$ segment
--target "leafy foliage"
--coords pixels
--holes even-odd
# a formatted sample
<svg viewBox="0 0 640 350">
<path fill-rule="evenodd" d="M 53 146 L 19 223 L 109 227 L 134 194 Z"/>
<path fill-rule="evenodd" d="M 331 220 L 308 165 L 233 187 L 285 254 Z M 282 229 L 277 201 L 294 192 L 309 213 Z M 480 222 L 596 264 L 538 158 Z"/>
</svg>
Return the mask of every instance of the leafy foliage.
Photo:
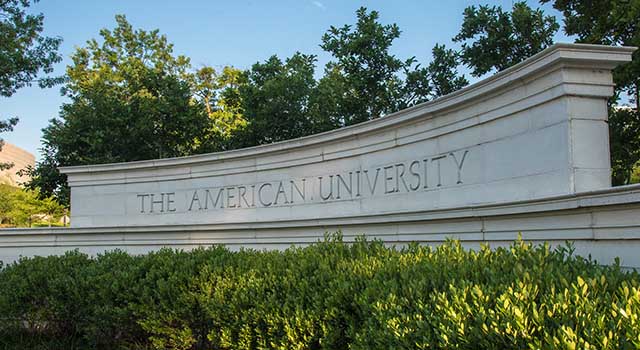
<svg viewBox="0 0 640 350">
<path fill-rule="evenodd" d="M 54 64 L 60 62 L 62 58 L 56 53 L 63 39 L 42 36 L 44 18 L 43 14 L 27 14 L 26 10 L 32 3 L 28 0 L 5 0 L 0 2 L 0 97 L 10 97 L 19 89 L 32 84 L 41 71 L 47 74 L 52 72 Z M 11 131 L 18 122 L 18 117 L 12 117 L 6 120 L 0 120 L 0 133 Z M 47 77 L 38 80 L 38 84 L 42 87 L 48 87 L 60 82 L 62 78 Z M 14 164 L 6 163 L 0 163 L 0 170 L 11 168 Z M 0 140 L 0 150 L 2 147 L 2 140 Z"/>
<path fill-rule="evenodd" d="M 297 53 L 283 62 L 276 56 L 271 57 L 263 63 L 255 63 L 247 73 L 247 82 L 240 87 L 241 105 L 248 127 L 238 133 L 235 138 L 234 147 L 244 147 L 281 141 L 308 135 L 315 132 L 313 120 L 309 117 L 311 98 L 315 94 L 316 82 L 313 76 L 315 67 L 316 56 Z"/>
<path fill-rule="evenodd" d="M 402 61 L 390 53 L 391 43 L 401 35 L 398 26 L 394 24 L 384 25 L 379 22 L 379 13 L 362 7 L 356 11 L 356 25 L 333 26 L 323 35 L 321 47 L 334 57 L 324 68 L 324 76 L 317 81 L 314 76 L 316 56 L 297 53 L 283 61 L 274 55 L 262 63 L 256 63 L 246 73 L 246 84 L 240 85 L 239 94 L 243 116 L 247 124 L 245 128 L 237 129 L 230 141 L 231 148 L 252 146 L 300 137 L 370 120 L 454 91 L 468 84 L 465 78 L 457 74 L 458 56 L 454 51 L 438 45 L 433 49 L 434 59 L 427 67 L 421 67 L 414 57 Z"/>
<path fill-rule="evenodd" d="M 433 60 L 429 65 L 427 69 L 427 73 L 433 87 L 432 96 L 437 98 L 461 89 L 469 84 L 468 80 L 463 76 L 458 75 L 457 70 L 459 63 L 459 54 L 455 51 L 451 49 L 447 49 L 444 45 L 440 45 L 436 44 L 432 50 Z"/>
<path fill-rule="evenodd" d="M 202 148 L 211 151 L 226 150 L 235 134 L 247 127 L 247 122 L 243 115 L 242 104 L 242 98 L 240 94 L 240 87 L 246 84 L 246 74 L 242 70 L 227 66 L 223 67 L 222 71 L 218 72 L 212 67 L 205 66 L 197 70 L 191 77 L 196 99 L 203 104 L 210 119 L 211 125 L 203 140 L 198 140 Z"/>
<path fill-rule="evenodd" d="M 27 14 L 26 9 L 30 6 L 31 0 L 5 0 L 0 2 L 0 68 L 0 96 L 10 97 L 19 89 L 32 84 L 40 72 L 49 73 L 53 72 L 53 65 L 61 61 L 57 51 L 63 39 L 42 36 L 44 18 L 43 14 Z M 38 79 L 39 86 L 46 87 L 59 80 L 53 78 Z"/>
<path fill-rule="evenodd" d="M 532 9 L 523 1 L 514 3 L 512 12 L 504 12 L 500 6 L 469 6 L 464 11 L 464 19 L 459 33 L 452 39 L 457 42 L 462 42 L 461 61 L 471 68 L 473 75 L 480 76 L 493 70 L 501 71 L 537 53 L 552 44 L 553 37 L 560 27 L 553 16 L 545 15 L 541 9 Z"/>
<path fill-rule="evenodd" d="M 415 244 L 397 250 L 386 247 L 382 242 L 360 239 L 352 244 L 344 244 L 338 234 L 305 248 L 290 248 L 282 252 L 245 250 L 233 252 L 219 246 L 187 252 L 165 249 L 142 256 L 133 256 L 117 251 L 91 258 L 75 251 L 61 256 L 25 258 L 0 270 L 0 343 L 8 348 L 16 348 L 39 341 L 45 344 L 67 343 L 66 348 L 244 349 L 506 349 L 521 348 L 630 349 L 640 347 L 640 278 L 637 273 L 625 273 L 617 266 L 599 266 L 594 262 L 573 255 L 570 246 L 555 249 L 518 242 L 507 248 L 466 250 L 453 240 L 435 249 Z"/>
<path fill-rule="evenodd" d="M 39 199 L 37 193 L 8 185 L 4 184 L 0 184 L 0 222 L 3 226 L 26 227 L 30 227 L 42 220 L 46 226 L 50 226 L 65 214 L 65 210 L 63 206 L 57 203 L 57 201 L 50 197 L 49 198 Z"/>
<path fill-rule="evenodd" d="M 630 108 L 609 108 L 609 130 L 611 143 L 612 175 L 614 184 L 622 185 L 631 183 L 633 171 L 640 160 L 640 113 Z"/>
<path fill-rule="evenodd" d="M 207 140 L 207 131 L 211 129 L 211 121 L 202 104 L 193 98 L 189 59 L 183 56 L 173 57 L 173 46 L 157 31 L 134 30 L 124 16 L 116 16 L 117 27 L 113 30 L 104 29 L 100 31 L 102 43 L 94 39 L 87 42 L 86 47 L 77 48 L 72 57 L 73 64 L 67 67 L 68 81 L 62 90 L 71 101 L 61 106 L 60 117 L 52 120 L 43 131 L 43 142 L 42 161 L 29 173 L 33 180 L 27 186 L 39 189 L 43 196 L 57 195 L 61 203 L 67 200 L 66 179 L 58 172 L 57 167 L 63 166 L 119 162 L 187 155 L 207 150 L 198 140 Z"/>
<path fill-rule="evenodd" d="M 345 125 L 349 125 L 380 117 L 408 106 L 426 100 L 429 85 L 425 75 L 415 75 L 403 82 L 398 73 L 410 74 L 419 70 L 414 57 L 403 60 L 397 58 L 389 52 L 393 41 L 400 36 L 400 29 L 396 24 L 384 25 L 378 24 L 379 13 L 375 11 L 367 12 L 367 8 L 361 7 L 356 11 L 357 21 L 355 28 L 350 25 L 339 27 L 332 26 L 323 36 L 321 47 L 326 51 L 332 54 L 335 60 L 328 63 L 325 70 L 329 77 L 340 80 L 340 84 L 334 85 L 341 87 L 338 113 L 343 120 Z M 410 95 L 404 92 L 411 91 Z"/>
</svg>

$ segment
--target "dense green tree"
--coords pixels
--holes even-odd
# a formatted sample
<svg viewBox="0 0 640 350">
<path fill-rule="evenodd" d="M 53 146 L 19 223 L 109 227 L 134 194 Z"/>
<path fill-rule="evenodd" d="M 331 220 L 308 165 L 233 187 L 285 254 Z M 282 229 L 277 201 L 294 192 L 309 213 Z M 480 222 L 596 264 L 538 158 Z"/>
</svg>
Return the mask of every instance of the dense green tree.
<svg viewBox="0 0 640 350">
<path fill-rule="evenodd" d="M 42 195 L 64 194 L 58 198 L 62 201 L 67 200 L 64 190 L 66 179 L 57 172 L 57 166 L 66 166 L 118 162 L 189 155 L 205 149 L 198 140 L 205 140 L 211 121 L 203 105 L 193 98 L 189 59 L 183 56 L 174 57 L 172 44 L 157 31 L 134 30 L 124 16 L 116 16 L 117 26 L 114 30 L 100 30 L 102 41 L 90 40 L 85 47 L 77 48 L 67 69 L 68 81 L 62 89 L 70 101 L 61 107 L 59 118 L 53 119 L 43 131 L 43 146 L 42 161 L 31 171 L 32 181 L 27 185 L 31 188 L 38 188 Z"/>
<path fill-rule="evenodd" d="M 313 132 L 316 133 L 335 129 L 345 125 L 345 119 L 341 113 L 344 96 L 343 92 L 347 89 L 345 80 L 337 68 L 332 69 L 326 69 L 323 77 L 318 80 L 317 86 L 314 94 L 310 96 L 309 114 L 308 116 L 313 124 Z"/>
<path fill-rule="evenodd" d="M 403 108 L 426 100 L 430 92 L 429 84 L 423 70 L 417 64 L 415 57 L 401 60 L 390 53 L 390 48 L 394 40 L 400 36 L 400 30 L 396 24 L 383 25 L 378 22 L 379 13 L 375 11 L 368 12 L 366 8 L 362 7 L 356 11 L 357 21 L 355 26 L 347 25 L 340 27 L 332 27 L 323 35 L 321 47 L 333 56 L 334 60 L 328 63 L 325 69 L 325 78 L 334 80 L 325 84 L 342 90 L 333 95 L 341 97 L 337 102 L 339 117 L 346 126 L 379 117 Z M 403 75 L 411 79 L 402 79 Z"/>
<path fill-rule="evenodd" d="M 564 31 L 569 35 L 575 35 L 578 42 L 596 44 L 632 46 L 640 47 L 640 0 L 606 0 L 588 1 L 566 0 L 541 0 L 542 3 L 552 3 L 554 8 L 563 13 L 564 17 Z M 614 80 L 616 84 L 616 95 L 610 102 L 611 108 L 609 113 L 611 149 L 614 184 L 620 185 L 631 183 L 633 169 L 640 160 L 640 52 L 636 51 L 633 55 L 633 59 L 630 63 L 620 66 L 614 70 Z M 635 108 L 620 108 L 615 105 L 619 103 L 619 98 L 626 95 Z"/>
<path fill-rule="evenodd" d="M 57 52 L 62 39 L 42 36 L 44 18 L 43 14 L 27 14 L 26 10 L 32 3 L 28 0 L 1 0 L 0 5 L 0 97 L 10 97 L 20 88 L 31 85 L 36 79 L 40 72 L 49 73 L 53 72 L 53 65 L 62 59 Z M 0 120 L 0 133 L 11 131 L 18 121 L 18 117 L 12 117 L 6 120 Z M 42 87 L 47 87 L 61 80 L 54 78 L 42 78 L 36 81 Z M 0 163 L 0 170 L 10 168 L 13 164 L 7 163 Z M 0 140 L 0 150 L 2 147 L 2 140 Z"/>
<path fill-rule="evenodd" d="M 384 25 L 378 22 L 378 13 L 361 8 L 357 12 L 357 23 L 353 26 L 331 27 L 323 37 L 321 47 L 331 53 L 334 58 L 325 67 L 323 77 L 316 81 L 314 77 L 316 57 L 297 53 L 284 61 L 275 56 L 262 63 L 255 64 L 246 74 L 246 83 L 239 87 L 242 113 L 247 123 L 246 129 L 241 130 L 232 137 L 232 147 L 244 147 L 280 141 L 334 129 L 379 117 L 454 91 L 468 84 L 467 80 L 456 72 L 459 62 L 457 52 L 439 45 L 433 49 L 434 59 L 427 67 L 421 67 L 413 57 L 403 61 L 388 53 L 392 43 L 401 33 L 396 25 Z"/>
<path fill-rule="evenodd" d="M 316 81 L 314 77 L 316 57 L 297 53 L 284 61 L 274 56 L 262 63 L 258 63 L 245 73 L 246 82 L 239 87 L 242 115 L 248 126 L 231 137 L 231 147 L 244 147 L 280 141 L 326 131 L 376 118 L 454 91 L 468 84 L 467 80 L 455 71 L 459 64 L 459 57 L 455 51 L 437 45 L 433 50 L 434 60 L 426 67 L 422 67 L 414 57 L 402 61 L 390 53 L 391 44 L 401 34 L 396 24 L 384 25 L 378 22 L 379 14 L 375 11 L 368 12 L 366 8 L 361 8 L 356 11 L 357 21 L 355 25 L 333 26 L 322 37 L 321 47 L 332 55 L 333 59 L 325 66 L 323 77 Z"/>
<path fill-rule="evenodd" d="M 463 23 L 459 33 L 452 39 L 456 42 L 463 42 L 460 55 L 462 62 L 471 68 L 471 75 L 480 76 L 493 70 L 501 71 L 539 52 L 553 43 L 553 37 L 560 27 L 554 16 L 547 15 L 540 9 L 532 9 L 524 2 L 516 2 L 511 12 L 506 12 L 499 6 L 470 6 L 465 9 Z"/>
<path fill-rule="evenodd" d="M 443 45 L 437 45 L 432 49 L 433 59 L 427 68 L 428 77 L 432 87 L 432 97 L 439 97 L 461 89 L 470 83 L 463 75 L 459 75 L 457 70 L 460 62 L 458 53 L 452 49 L 448 49 Z"/>
<path fill-rule="evenodd" d="M 29 170 L 33 180 L 27 185 L 46 196 L 54 195 L 63 203 L 69 202 L 66 180 L 56 169 L 61 166 L 127 161 L 223 150 L 275 142 L 308 135 L 376 118 L 457 90 L 467 84 L 467 80 L 456 72 L 460 57 L 452 50 L 439 45 L 433 49 L 434 60 L 427 67 L 421 67 L 415 58 L 400 60 L 389 53 L 392 42 L 401 34 L 396 24 L 384 25 L 378 22 L 378 13 L 359 8 L 356 26 L 331 27 L 323 37 L 321 46 L 333 55 L 333 60 L 326 65 L 323 78 L 315 80 L 316 56 L 297 53 L 284 61 L 274 56 L 244 72 L 226 66 L 219 72 L 211 67 L 203 67 L 191 74 L 188 59 L 181 56 L 173 57 L 171 45 L 157 32 L 135 31 L 123 16 L 117 16 L 118 27 L 114 31 L 102 30 L 103 44 L 93 39 L 73 55 L 73 64 L 67 68 L 68 81 L 63 90 L 72 101 L 62 106 L 59 118 L 53 120 L 43 132 L 43 156 L 36 168 Z"/>
<path fill-rule="evenodd" d="M 242 108 L 248 127 L 236 134 L 234 147 L 244 147 L 281 141 L 311 134 L 314 130 L 312 120 L 309 116 L 309 102 L 315 91 L 316 83 L 314 75 L 316 56 L 297 53 L 284 61 L 275 56 L 271 57 L 263 63 L 255 63 L 247 73 L 247 83 L 239 87 L 242 101 Z"/>
<path fill-rule="evenodd" d="M 246 73 L 234 67 L 225 66 L 219 73 L 212 67 L 205 66 L 197 70 L 191 77 L 196 99 L 204 106 L 211 122 L 210 128 L 202 140 L 198 140 L 206 151 L 221 151 L 229 148 L 235 134 L 246 127 L 247 123 L 243 115 L 242 104 L 242 98 L 240 94 L 240 87 L 246 83 Z"/>
<path fill-rule="evenodd" d="M 53 65 L 62 60 L 57 51 L 62 39 L 58 38 L 42 36 L 44 18 L 43 14 L 27 14 L 26 10 L 33 1 L 25 0 L 2 0 L 0 4 L 0 68 L 0 96 L 10 97 L 19 89 L 35 82 L 39 72 L 49 73 L 53 72 Z M 49 77 L 36 80 L 40 86 L 45 87 L 49 86 L 57 80 Z"/>
<path fill-rule="evenodd" d="M 633 173 L 635 168 L 640 160 L 640 113 L 631 108 L 625 107 L 613 107 L 609 109 L 609 127 L 611 147 L 612 177 L 614 185 L 622 185 L 631 183 Z"/>
<path fill-rule="evenodd" d="M 34 222 L 43 221 L 50 226 L 56 221 L 64 215 L 64 207 L 54 199 L 50 197 L 39 199 L 38 193 L 5 184 L 0 184 L 0 223 L 4 225 L 22 227 L 31 227 Z"/>
</svg>

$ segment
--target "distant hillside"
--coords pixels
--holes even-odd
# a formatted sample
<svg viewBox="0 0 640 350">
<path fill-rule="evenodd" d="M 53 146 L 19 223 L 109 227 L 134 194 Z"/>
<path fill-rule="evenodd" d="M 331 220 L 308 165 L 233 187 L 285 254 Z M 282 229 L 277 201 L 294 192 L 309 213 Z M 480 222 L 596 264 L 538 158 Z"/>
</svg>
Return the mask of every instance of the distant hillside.
<svg viewBox="0 0 640 350">
<path fill-rule="evenodd" d="M 9 169 L 0 171 L 0 183 L 8 184 L 13 186 L 17 186 L 29 180 L 29 176 L 18 176 L 17 172 L 29 166 L 35 166 L 35 156 L 29 152 L 5 141 L 0 152 L 0 163 L 13 163 L 14 165 Z"/>
</svg>

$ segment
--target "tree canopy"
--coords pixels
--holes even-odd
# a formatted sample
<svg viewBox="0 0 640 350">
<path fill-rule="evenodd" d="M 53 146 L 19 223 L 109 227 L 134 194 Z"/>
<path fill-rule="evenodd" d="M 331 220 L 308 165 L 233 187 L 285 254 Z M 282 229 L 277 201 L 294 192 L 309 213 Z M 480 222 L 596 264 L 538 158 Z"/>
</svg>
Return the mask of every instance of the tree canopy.
<svg viewBox="0 0 640 350">
<path fill-rule="evenodd" d="M 207 139 L 207 131 L 211 129 L 211 121 L 202 102 L 194 99 L 192 79 L 189 75 L 190 63 L 187 57 L 173 55 L 173 46 L 157 31 L 134 30 L 125 17 L 120 15 L 116 17 L 117 27 L 112 30 L 104 29 L 100 31 L 101 41 L 91 39 L 85 47 L 78 47 L 72 57 L 72 64 L 67 67 L 67 81 L 62 90 L 70 102 L 63 104 L 58 118 L 52 119 L 43 132 L 43 159 L 31 173 L 33 180 L 27 185 L 31 188 L 38 188 L 44 196 L 56 195 L 64 202 L 68 200 L 64 190 L 67 181 L 56 169 L 60 166 L 120 162 L 189 155 L 206 149 L 201 142 Z"/>
<path fill-rule="evenodd" d="M 0 68 L 0 96 L 10 97 L 20 88 L 33 84 L 40 72 L 52 73 L 54 64 L 61 61 L 61 57 L 57 52 L 62 39 L 58 37 L 50 37 L 42 36 L 44 18 L 44 14 L 27 14 L 26 10 L 30 5 L 30 0 L 2 0 L 0 4 Z M 40 86 L 47 87 L 58 80 L 51 78 L 43 78 L 36 81 Z"/>
<path fill-rule="evenodd" d="M 57 52 L 62 39 L 57 37 L 50 37 L 42 36 L 44 18 L 43 14 L 27 14 L 26 10 L 31 4 L 29 0 L 2 0 L 0 4 L 0 97 L 10 97 L 19 89 L 30 85 L 37 81 L 41 87 L 48 87 L 62 80 L 59 78 L 46 78 L 36 79 L 41 72 L 47 74 L 52 72 L 54 64 L 61 61 L 61 57 Z M 0 120 L 0 133 L 11 131 L 18 122 L 18 118 L 14 116 L 4 120 Z M 10 168 L 14 164 L 6 163 L 0 163 L 0 170 Z M 0 150 L 4 141 L 0 139 Z"/>
<path fill-rule="evenodd" d="M 325 70 L 330 73 L 327 78 L 338 79 L 341 83 L 334 86 L 342 88 L 338 111 L 346 126 L 389 114 L 402 108 L 426 100 L 429 92 L 429 85 L 424 74 L 412 75 L 412 79 L 402 80 L 400 73 L 410 74 L 417 69 L 415 56 L 401 60 L 390 53 L 390 48 L 394 40 L 402 33 L 396 24 L 383 25 L 378 22 L 379 14 L 376 10 L 368 12 L 366 8 L 362 7 L 356 11 L 357 21 L 355 27 L 351 25 L 336 27 L 332 26 L 322 37 L 321 48 L 332 54 L 334 60 L 328 63 Z"/>
<path fill-rule="evenodd" d="M 239 132 L 235 141 L 235 147 L 243 147 L 276 142 L 312 134 L 314 130 L 313 120 L 308 117 L 310 110 L 310 100 L 315 92 L 316 82 L 313 75 L 315 67 L 316 56 L 297 53 L 284 61 L 275 56 L 271 57 L 263 63 L 255 63 L 247 73 L 247 83 L 240 88 L 243 112 L 248 124 L 247 128 Z"/>
<path fill-rule="evenodd" d="M 460 31 L 452 40 L 460 44 L 459 51 L 437 43 L 431 50 L 432 60 L 424 65 L 415 57 L 400 58 L 391 53 L 391 46 L 402 34 L 397 24 L 384 24 L 379 21 L 379 13 L 363 7 L 357 10 L 355 23 L 330 27 L 321 38 L 320 47 L 332 56 L 317 79 L 316 56 L 298 52 L 287 58 L 273 56 L 243 71 L 232 67 L 215 68 L 206 66 L 194 70 L 187 57 L 174 55 L 172 44 L 157 30 L 147 31 L 133 28 L 123 16 L 116 16 L 117 28 L 100 30 L 100 40 L 92 39 L 72 55 L 72 64 L 68 67 L 63 92 L 71 101 L 61 106 L 60 115 L 44 129 L 42 159 L 31 173 L 33 179 L 29 187 L 40 191 L 42 196 L 55 195 L 63 204 L 69 200 L 65 180 L 57 170 L 57 166 L 105 163 L 178 156 L 247 147 L 291 139 L 371 120 L 460 89 L 468 84 L 466 77 L 460 74 L 460 65 L 465 64 L 474 76 L 505 69 L 531 56 L 552 44 L 559 25 L 554 17 L 521 1 L 508 12 L 497 6 L 471 6 L 465 9 Z M 576 0 L 556 0 L 553 5 L 565 14 L 565 31 L 582 41 L 610 44 L 638 45 L 637 23 L 630 14 L 637 10 L 617 1 L 600 4 L 591 8 Z M 613 110 L 611 120 L 613 168 L 629 172 L 640 158 L 640 119 L 634 109 L 618 113 Z M 637 59 L 615 72 L 620 91 L 637 95 L 638 77 Z"/>
<path fill-rule="evenodd" d="M 274 55 L 263 63 L 257 62 L 246 73 L 247 83 L 239 88 L 242 105 L 242 112 L 247 123 L 246 128 L 239 130 L 233 142 L 235 147 L 246 147 L 299 137 L 371 120 L 454 91 L 468 84 L 467 79 L 457 73 L 458 57 L 456 52 L 438 44 L 433 50 L 434 60 L 426 67 L 422 67 L 415 57 L 400 59 L 390 53 L 390 48 L 401 32 L 397 25 L 379 23 L 379 13 L 362 7 L 356 11 L 356 25 L 331 26 L 322 37 L 320 47 L 331 54 L 332 59 L 324 66 L 324 75 L 318 80 L 314 79 L 316 56 L 298 53 L 284 60 Z"/>
<path fill-rule="evenodd" d="M 65 213 L 65 208 L 61 205 L 53 198 L 49 197 L 40 199 L 38 193 L 5 184 L 0 184 L 0 223 L 2 226 L 25 227 L 31 227 L 34 223 L 43 222 L 50 226 L 56 223 Z"/>
<path fill-rule="evenodd" d="M 460 54 L 463 63 L 470 67 L 474 76 L 480 76 L 493 70 L 501 71 L 539 52 L 553 43 L 553 37 L 560 27 L 554 16 L 547 15 L 540 9 L 532 9 L 524 1 L 514 3 L 512 12 L 503 11 L 502 7 L 482 5 L 478 7 L 474 6 L 467 7 L 464 11 L 464 19 L 459 33 L 452 40 L 463 43 Z"/>
</svg>

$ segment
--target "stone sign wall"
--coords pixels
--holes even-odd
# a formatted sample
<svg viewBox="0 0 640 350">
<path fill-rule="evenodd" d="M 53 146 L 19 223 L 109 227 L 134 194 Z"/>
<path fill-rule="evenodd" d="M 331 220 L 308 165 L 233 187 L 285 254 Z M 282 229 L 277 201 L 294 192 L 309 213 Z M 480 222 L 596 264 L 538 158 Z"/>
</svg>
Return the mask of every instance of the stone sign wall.
<svg viewBox="0 0 640 350">
<path fill-rule="evenodd" d="M 437 190 L 446 186 L 463 185 L 463 168 L 470 150 L 463 150 L 435 156 L 426 156 L 407 161 L 398 161 L 385 165 L 364 169 L 353 169 L 338 173 L 328 174 L 246 184 L 232 184 L 225 186 L 196 188 L 179 192 L 137 193 L 136 196 L 139 200 L 138 210 L 141 214 L 211 211 L 222 209 L 259 208 L 302 205 L 313 203 L 356 200 L 370 197 L 381 201 L 385 195 Z"/>
<path fill-rule="evenodd" d="M 188 249 L 220 243 L 229 248 L 279 249 L 316 242 L 327 232 L 341 231 L 347 243 L 362 234 L 394 246 L 415 242 L 436 245 L 449 238 L 459 239 L 465 247 L 476 248 L 481 244 L 506 246 L 519 236 L 528 241 L 560 245 L 572 240 L 576 253 L 609 265 L 619 258 L 621 266 L 640 269 L 640 185 L 611 188 L 607 118 L 607 98 L 614 92 L 611 71 L 616 65 L 630 60 L 633 48 L 562 44 L 554 46 L 520 64 L 448 96 L 376 120 L 322 134 L 259 147 L 181 158 L 63 168 L 71 186 L 72 228 L 5 229 L 0 236 L 0 260 L 9 263 L 23 256 L 54 255 L 75 249 L 94 255 L 117 248 L 135 255 L 165 247 Z"/>
<path fill-rule="evenodd" d="M 252 148 L 189 157 L 125 163 L 60 168 L 68 177 L 71 188 L 71 222 L 74 227 L 146 226 L 152 225 L 273 223 L 278 222 L 329 222 L 335 219 L 363 218 L 387 214 L 406 214 L 531 200 L 603 189 L 611 187 L 607 117 L 607 99 L 614 92 L 611 71 L 616 65 L 631 60 L 632 48 L 561 44 L 556 45 L 513 67 L 450 95 L 362 124 L 308 137 Z"/>
</svg>

